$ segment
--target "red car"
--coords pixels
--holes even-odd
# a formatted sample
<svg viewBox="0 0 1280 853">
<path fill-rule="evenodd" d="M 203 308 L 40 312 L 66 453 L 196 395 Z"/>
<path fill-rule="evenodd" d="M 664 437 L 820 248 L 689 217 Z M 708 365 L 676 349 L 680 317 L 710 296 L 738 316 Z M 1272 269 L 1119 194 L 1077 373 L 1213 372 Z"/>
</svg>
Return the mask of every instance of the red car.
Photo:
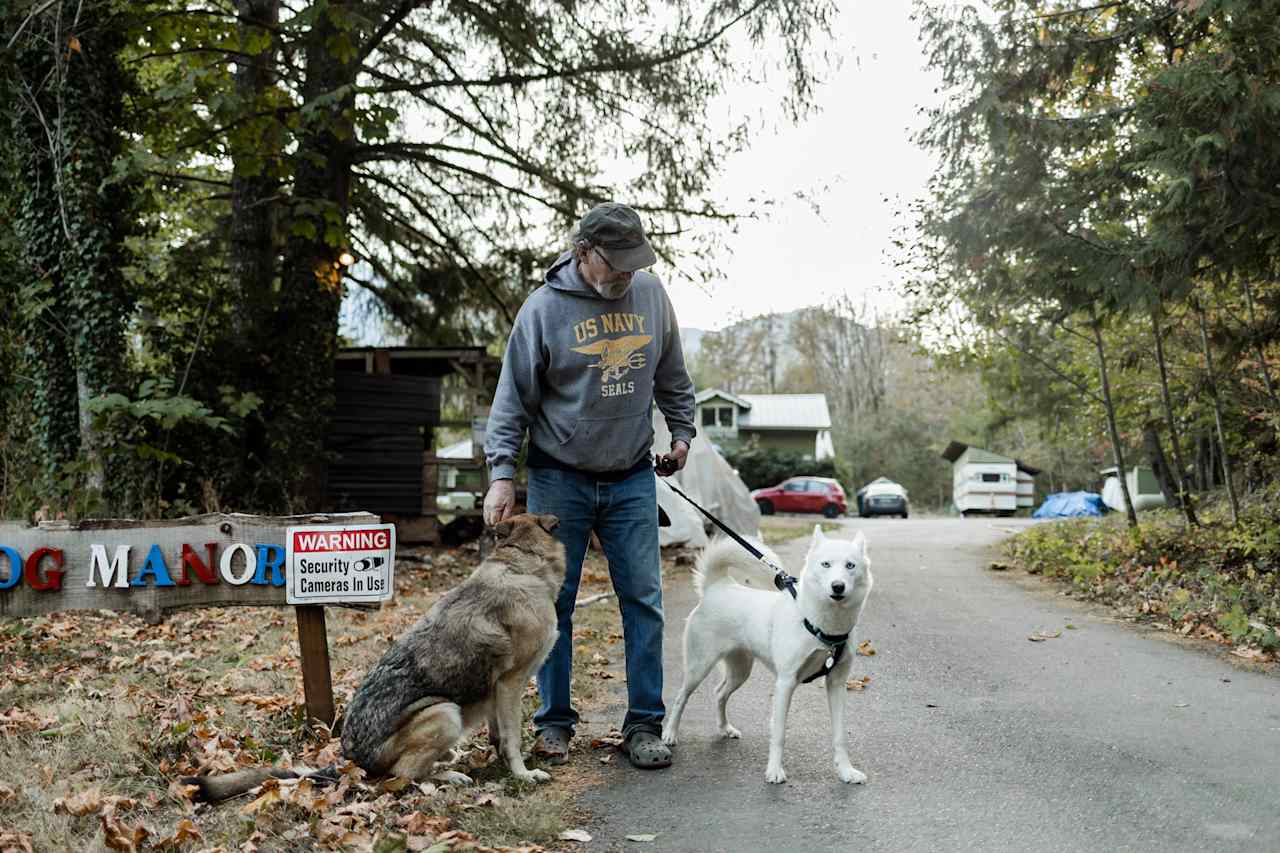
<svg viewBox="0 0 1280 853">
<path fill-rule="evenodd" d="M 776 512 L 820 513 L 830 519 L 846 513 L 847 508 L 845 491 L 835 479 L 820 477 L 793 477 L 776 486 L 756 490 L 751 493 L 759 508 L 762 515 L 770 515 Z"/>
</svg>

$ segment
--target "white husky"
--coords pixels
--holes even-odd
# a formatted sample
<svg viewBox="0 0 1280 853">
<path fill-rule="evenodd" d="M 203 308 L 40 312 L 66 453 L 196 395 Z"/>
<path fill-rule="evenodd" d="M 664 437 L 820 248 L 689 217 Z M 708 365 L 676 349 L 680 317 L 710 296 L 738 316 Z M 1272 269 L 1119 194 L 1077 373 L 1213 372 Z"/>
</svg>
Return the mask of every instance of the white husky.
<svg viewBox="0 0 1280 853">
<path fill-rule="evenodd" d="M 855 645 L 850 635 L 858 620 L 873 583 L 864 537 L 860 531 L 853 540 L 828 539 L 817 525 L 795 596 L 774 590 L 769 570 L 732 540 L 720 539 L 710 545 L 700 559 L 694 581 L 702 600 L 689 616 L 684 635 L 685 680 L 663 728 L 663 741 L 675 745 L 680 721 L 688 699 L 719 661 L 723 677 L 717 689 L 720 734 L 737 739 L 741 733 L 726 720 L 728 698 L 748 679 L 756 658 L 776 674 L 766 780 L 773 784 L 787 781 L 782 762 L 786 718 L 794 690 L 800 683 L 827 670 L 826 690 L 831 717 L 835 768 L 843 783 L 863 783 L 867 777 L 851 765 L 847 750 L 844 717 L 848 678 Z M 739 585 L 734 576 L 751 586 L 769 586 L 768 590 Z M 776 556 L 766 550 L 766 555 L 779 566 Z"/>
</svg>

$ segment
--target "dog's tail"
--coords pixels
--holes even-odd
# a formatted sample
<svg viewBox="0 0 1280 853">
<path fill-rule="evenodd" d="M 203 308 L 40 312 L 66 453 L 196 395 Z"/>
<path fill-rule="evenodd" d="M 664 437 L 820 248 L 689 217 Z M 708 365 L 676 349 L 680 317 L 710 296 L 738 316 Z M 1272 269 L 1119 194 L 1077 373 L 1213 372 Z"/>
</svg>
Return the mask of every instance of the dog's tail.
<svg viewBox="0 0 1280 853">
<path fill-rule="evenodd" d="M 197 787 L 191 798 L 197 801 L 216 802 L 239 796 L 261 785 L 269 778 L 284 779 L 310 778 L 328 783 L 337 781 L 336 764 L 319 770 L 299 766 L 292 769 L 273 767 L 256 767 L 225 774 L 182 777 L 180 784 Z"/>
<path fill-rule="evenodd" d="M 694 572 L 694 585 L 700 597 L 713 585 L 728 582 L 735 582 L 755 589 L 774 590 L 773 573 L 766 565 L 754 557 L 737 542 L 727 537 L 717 537 L 706 548 L 699 559 Z M 755 540 L 754 545 L 776 564 L 781 565 L 777 555 L 761 543 Z"/>
</svg>

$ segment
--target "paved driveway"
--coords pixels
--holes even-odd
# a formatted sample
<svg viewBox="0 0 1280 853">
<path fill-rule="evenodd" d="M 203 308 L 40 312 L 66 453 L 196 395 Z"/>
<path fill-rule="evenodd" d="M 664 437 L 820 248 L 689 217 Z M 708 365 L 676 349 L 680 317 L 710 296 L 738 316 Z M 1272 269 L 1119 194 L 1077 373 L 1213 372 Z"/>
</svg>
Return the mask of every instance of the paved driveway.
<svg viewBox="0 0 1280 853">
<path fill-rule="evenodd" d="M 866 786 L 844 786 L 833 775 L 825 700 L 817 684 L 798 690 L 792 708 L 785 761 L 790 782 L 780 787 L 764 783 L 770 674 L 760 667 L 730 703 L 730 717 L 744 734 L 738 742 L 715 737 L 712 675 L 692 699 L 682 726 L 675 767 L 641 773 L 620 758 L 597 769 L 599 783 L 582 795 L 594 841 L 573 849 L 655 851 L 1084 851 L 1280 850 L 1280 677 L 1238 668 L 1220 654 L 1111 619 L 1104 610 L 1059 596 L 1050 584 L 988 571 L 998 541 L 1030 523 L 1024 520 L 871 519 L 845 521 L 840 536 L 866 531 L 876 582 L 858 639 L 870 640 L 878 654 L 856 659 L 852 675 L 872 677 L 867 691 L 850 693 L 848 722 L 853 763 L 870 776 Z M 680 637 L 685 617 L 696 601 L 685 574 L 667 584 L 667 697 L 681 681 Z M 583 726 L 582 735 L 601 734 L 621 717 L 621 703 Z M 789 569 L 798 573 L 808 539 L 801 538 L 780 549 Z M 1061 632 L 1060 638 L 1028 642 L 1033 631 Z M 650 844 L 624 840 L 634 833 L 657 833 Z"/>
</svg>

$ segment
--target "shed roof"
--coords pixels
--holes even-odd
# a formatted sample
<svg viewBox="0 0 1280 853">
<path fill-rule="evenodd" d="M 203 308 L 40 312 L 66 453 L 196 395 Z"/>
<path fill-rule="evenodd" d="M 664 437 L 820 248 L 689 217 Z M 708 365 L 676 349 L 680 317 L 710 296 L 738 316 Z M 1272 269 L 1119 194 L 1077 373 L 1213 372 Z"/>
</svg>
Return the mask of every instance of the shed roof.
<svg viewBox="0 0 1280 853">
<path fill-rule="evenodd" d="M 750 404 L 750 408 L 740 419 L 740 428 L 756 430 L 765 429 L 804 429 L 827 430 L 832 428 L 831 419 L 825 394 L 769 394 L 765 395 L 741 395 Z"/>
<path fill-rule="evenodd" d="M 969 461 L 978 462 L 1003 463 L 1014 463 L 1017 469 L 1034 476 L 1040 473 L 1040 469 L 1028 465 L 1020 460 L 999 455 L 981 448 L 974 447 L 963 442 L 951 441 L 941 455 L 950 462 L 955 462 L 969 450 Z"/>
</svg>

